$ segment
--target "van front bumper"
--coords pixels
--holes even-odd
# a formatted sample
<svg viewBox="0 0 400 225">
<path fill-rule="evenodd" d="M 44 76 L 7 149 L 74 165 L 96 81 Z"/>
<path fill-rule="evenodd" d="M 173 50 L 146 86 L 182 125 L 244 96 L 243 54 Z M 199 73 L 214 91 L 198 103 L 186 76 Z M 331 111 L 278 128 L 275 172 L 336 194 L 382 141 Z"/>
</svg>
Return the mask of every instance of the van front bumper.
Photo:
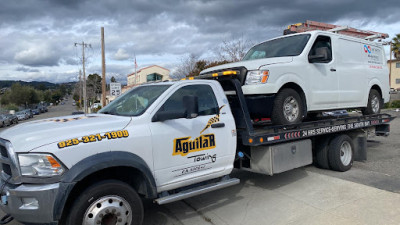
<svg viewBox="0 0 400 225">
<path fill-rule="evenodd" d="M 54 183 L 52 184 L 26 184 L 16 185 L 6 184 L 1 193 L 1 200 L 0 209 L 7 214 L 9 214 L 16 220 L 22 223 L 37 224 L 57 224 L 57 222 L 53 220 L 53 215 L 56 197 L 60 187 L 59 183 Z M 1 188 L 5 182 L 1 179 Z"/>
</svg>

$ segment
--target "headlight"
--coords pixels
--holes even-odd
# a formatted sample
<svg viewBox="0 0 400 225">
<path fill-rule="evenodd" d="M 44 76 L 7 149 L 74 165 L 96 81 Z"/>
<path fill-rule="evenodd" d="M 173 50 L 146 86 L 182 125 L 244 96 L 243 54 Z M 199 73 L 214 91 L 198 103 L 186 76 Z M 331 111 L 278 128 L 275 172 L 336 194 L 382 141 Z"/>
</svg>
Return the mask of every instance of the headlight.
<svg viewBox="0 0 400 225">
<path fill-rule="evenodd" d="M 267 70 L 254 70 L 252 71 L 248 71 L 246 78 L 246 82 L 244 83 L 247 85 L 263 83 L 266 83 L 268 79 L 269 75 L 269 71 Z"/>
<path fill-rule="evenodd" d="M 21 173 L 24 176 L 29 176 L 46 177 L 60 175 L 64 172 L 63 166 L 58 162 L 56 158 L 49 154 L 19 154 L 18 156 Z"/>
</svg>

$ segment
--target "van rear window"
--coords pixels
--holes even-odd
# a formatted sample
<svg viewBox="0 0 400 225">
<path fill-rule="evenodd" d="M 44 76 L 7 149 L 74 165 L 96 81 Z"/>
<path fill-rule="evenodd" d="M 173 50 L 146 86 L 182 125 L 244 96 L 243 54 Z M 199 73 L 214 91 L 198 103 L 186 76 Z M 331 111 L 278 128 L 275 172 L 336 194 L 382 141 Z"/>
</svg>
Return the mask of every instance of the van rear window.
<svg viewBox="0 0 400 225">
<path fill-rule="evenodd" d="M 301 54 L 309 39 L 311 35 L 309 34 L 299 34 L 301 35 L 290 36 L 267 41 L 257 45 L 250 49 L 243 59 L 243 61 L 248 60 L 252 60 L 264 58 L 280 57 L 291 56 L 296 56 Z"/>
</svg>

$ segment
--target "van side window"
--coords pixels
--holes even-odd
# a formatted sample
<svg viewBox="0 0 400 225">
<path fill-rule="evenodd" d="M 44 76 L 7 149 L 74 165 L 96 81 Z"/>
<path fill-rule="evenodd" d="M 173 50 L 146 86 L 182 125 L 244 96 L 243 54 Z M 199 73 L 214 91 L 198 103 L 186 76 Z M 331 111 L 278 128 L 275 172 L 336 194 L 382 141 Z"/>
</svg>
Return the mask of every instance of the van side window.
<svg viewBox="0 0 400 225">
<path fill-rule="evenodd" d="M 331 41 L 330 37 L 326 36 L 318 36 L 313 45 L 310 51 L 309 55 L 316 55 L 320 53 L 321 52 L 327 52 L 327 56 L 328 56 L 326 60 L 318 61 L 318 63 L 327 63 L 331 61 L 332 61 L 332 50 Z"/>
<path fill-rule="evenodd" d="M 183 87 L 178 90 L 172 95 L 169 98 L 160 109 L 159 111 L 177 111 L 184 112 L 185 110 L 183 103 L 183 96 L 193 95 L 198 97 L 199 116 L 208 115 L 212 115 L 217 114 L 219 109 L 217 101 L 212 89 L 209 85 L 189 85 L 184 87 Z"/>
</svg>

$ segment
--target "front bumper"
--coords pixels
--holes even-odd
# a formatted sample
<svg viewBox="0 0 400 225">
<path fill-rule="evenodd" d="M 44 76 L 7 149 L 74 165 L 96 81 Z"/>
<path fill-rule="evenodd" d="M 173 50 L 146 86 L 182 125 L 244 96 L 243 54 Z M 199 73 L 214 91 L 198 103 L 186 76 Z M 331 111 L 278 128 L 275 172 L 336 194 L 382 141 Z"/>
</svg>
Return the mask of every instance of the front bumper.
<svg viewBox="0 0 400 225">
<path fill-rule="evenodd" d="M 52 184 L 23 184 L 14 186 L 7 183 L 1 193 L 1 200 L 0 209 L 6 213 L 11 215 L 16 220 L 23 223 L 36 224 L 57 224 L 53 219 L 55 203 L 56 197 L 59 191 L 60 183 L 54 183 Z M 0 183 L 2 187 L 4 183 L 2 179 Z"/>
</svg>

